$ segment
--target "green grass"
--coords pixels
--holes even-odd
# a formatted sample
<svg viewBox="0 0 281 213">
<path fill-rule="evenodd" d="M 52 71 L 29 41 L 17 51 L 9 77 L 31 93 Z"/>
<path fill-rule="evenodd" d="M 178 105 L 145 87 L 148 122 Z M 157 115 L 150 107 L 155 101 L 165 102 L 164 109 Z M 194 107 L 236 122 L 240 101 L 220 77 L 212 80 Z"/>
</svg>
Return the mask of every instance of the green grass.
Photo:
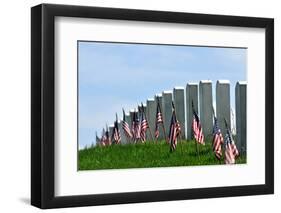
<svg viewBox="0 0 281 213">
<path fill-rule="evenodd" d="M 148 142 L 144 144 L 137 144 L 115 145 L 104 147 L 95 147 L 79 150 L 79 165 L 79 170 L 113 169 L 130 168 L 166 167 L 184 166 L 205 165 L 211 165 L 224 164 L 224 160 L 218 161 L 215 157 L 212 151 L 211 144 L 207 142 L 205 146 L 199 145 L 199 157 L 197 153 L 194 141 L 185 141 L 181 143 L 178 143 L 177 148 L 174 152 L 170 152 L 169 146 L 163 141 L 156 143 Z M 246 156 L 239 156 L 235 162 L 238 164 L 246 163 Z"/>
</svg>

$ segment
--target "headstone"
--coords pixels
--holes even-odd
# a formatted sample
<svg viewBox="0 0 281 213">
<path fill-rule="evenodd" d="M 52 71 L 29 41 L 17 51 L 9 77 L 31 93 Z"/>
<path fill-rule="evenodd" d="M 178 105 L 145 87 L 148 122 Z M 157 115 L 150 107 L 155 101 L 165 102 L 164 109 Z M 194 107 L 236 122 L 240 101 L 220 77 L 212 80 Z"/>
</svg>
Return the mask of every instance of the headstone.
<svg viewBox="0 0 281 213">
<path fill-rule="evenodd" d="M 133 118 L 135 110 L 133 109 L 132 108 L 129 112 L 130 116 L 130 123 L 129 124 L 132 129 L 132 127 Z"/>
<path fill-rule="evenodd" d="M 223 135 L 227 134 L 226 133 L 226 128 L 225 124 L 224 119 L 226 120 L 230 130 L 231 130 L 231 123 L 230 112 L 231 114 L 230 107 L 230 82 L 227 80 L 218 80 L 216 84 L 216 115 L 218 120 L 218 124 L 221 129 Z"/>
<path fill-rule="evenodd" d="M 147 103 L 143 104 L 143 108 L 145 115 L 147 113 L 146 110 L 147 107 L 146 104 Z"/>
<path fill-rule="evenodd" d="M 175 87 L 173 91 L 173 99 L 175 107 L 176 112 L 176 116 L 181 126 L 181 135 L 182 139 L 185 139 L 185 108 L 184 91 L 184 87 Z"/>
<path fill-rule="evenodd" d="M 210 139 L 212 138 L 213 122 L 212 109 L 213 105 L 212 94 L 212 81 L 208 80 L 203 80 L 205 81 L 200 81 L 199 86 L 199 97 L 200 115 L 200 120 L 202 125 L 203 131 L 205 138 L 209 138 Z"/>
<path fill-rule="evenodd" d="M 156 114 L 156 103 L 154 99 L 147 99 L 146 106 L 146 111 L 147 119 L 150 130 L 151 130 L 152 134 L 149 133 L 149 131 L 148 129 L 146 136 L 147 134 L 147 140 L 152 141 L 154 140 L 154 136 L 153 132 L 154 133 Z"/>
<path fill-rule="evenodd" d="M 198 113 L 198 84 L 196 83 L 187 83 L 186 88 L 186 137 L 189 141 L 190 140 L 193 138 L 192 123 L 193 119 L 192 102 L 193 101 L 195 111 Z"/>
<path fill-rule="evenodd" d="M 156 108 L 157 106 L 157 97 L 158 97 L 161 110 L 161 112 L 163 111 L 162 102 L 162 94 L 156 94 L 154 98 L 154 99 L 156 103 Z M 158 140 L 162 140 L 164 139 L 164 135 L 163 128 L 162 126 L 159 126 L 159 135 Z M 156 124 L 154 124 L 152 131 L 154 135 L 155 133 L 155 126 Z M 155 116 L 154 114 L 155 118 L 155 123 L 156 123 L 156 112 L 155 110 Z M 161 123 L 160 125 L 162 125 Z M 156 109 L 157 111 L 157 108 Z"/>
<path fill-rule="evenodd" d="M 162 96 L 163 117 L 165 130 L 167 135 L 166 135 L 168 138 L 170 124 L 172 115 L 172 91 L 163 91 Z"/>
<path fill-rule="evenodd" d="M 236 127 L 237 139 L 236 141 L 237 147 L 241 154 L 246 154 L 247 150 L 247 142 L 246 144 L 247 138 L 247 83 L 245 82 L 237 82 L 235 89 L 235 95 L 236 115 Z"/>
</svg>

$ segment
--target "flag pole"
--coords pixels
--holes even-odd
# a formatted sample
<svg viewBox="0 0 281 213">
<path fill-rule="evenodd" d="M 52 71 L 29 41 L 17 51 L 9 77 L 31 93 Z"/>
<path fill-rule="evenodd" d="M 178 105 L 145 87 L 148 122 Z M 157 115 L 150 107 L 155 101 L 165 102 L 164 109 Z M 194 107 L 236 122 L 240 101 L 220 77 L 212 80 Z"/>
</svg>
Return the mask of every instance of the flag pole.
<svg viewBox="0 0 281 213">
<path fill-rule="evenodd" d="M 124 108 L 122 108 L 123 114 L 123 122 L 126 122 L 125 116 L 125 112 Z M 126 136 L 126 141 L 127 143 L 131 143 L 130 138 L 128 138 L 127 134 L 125 134 Z M 121 125 L 123 126 L 123 124 Z M 129 124 L 128 123 L 128 125 L 129 125 Z M 122 128 L 123 128 L 124 127 L 122 127 Z M 124 131 L 124 130 L 123 129 L 123 131 Z"/>
<path fill-rule="evenodd" d="M 107 132 L 107 135 L 106 135 L 107 139 L 106 139 L 106 145 L 111 145 L 111 136 L 109 134 L 108 124 L 106 123 L 106 132 Z M 108 137 L 107 136 L 108 136 Z"/>
<path fill-rule="evenodd" d="M 156 101 L 157 99 L 156 106 L 156 116 L 154 124 L 155 124 L 154 129 L 154 131 L 155 131 L 156 131 L 157 121 L 157 117 L 158 103 L 158 97 L 156 94 Z M 159 142 L 158 141 L 158 136 L 156 139 L 155 132 L 154 133 L 154 137 L 153 138 L 155 139 L 155 143 Z"/>
<path fill-rule="evenodd" d="M 216 114 L 214 108 L 214 106 L 212 106 L 212 110 L 214 122 L 215 122 Z M 213 153 L 214 151 L 213 150 L 214 136 L 214 132 L 213 135 L 212 148 L 211 147 L 212 151 Z M 219 159 L 216 157 L 215 157 L 219 162 L 220 165 L 221 163 L 221 159 Z"/>
<path fill-rule="evenodd" d="M 183 153 L 183 148 L 182 135 L 180 131 L 179 140 L 180 138 L 181 150 L 182 155 Z"/>
<path fill-rule="evenodd" d="M 181 153 L 183 154 L 182 140 L 182 136 L 180 131 L 180 135 L 178 137 L 180 141 L 181 147 Z M 174 103 L 172 100 L 172 106 L 175 113 L 175 117 L 176 115 L 176 109 L 174 105 Z M 176 118 L 176 122 L 178 122 L 177 117 Z"/>
<path fill-rule="evenodd" d="M 157 96 L 157 106 L 156 106 L 157 108 L 159 103 L 159 109 L 163 119 L 162 126 L 163 131 L 165 140 L 168 145 L 169 142 L 169 138 L 168 140 L 167 136 L 164 124 L 164 115 L 162 114 L 162 110 L 160 105 L 159 102 L 159 96 Z"/>
<path fill-rule="evenodd" d="M 196 138 L 193 139 L 195 139 L 194 142 L 195 140 L 195 145 L 198 158 L 200 161 L 200 156 L 199 152 L 198 141 L 197 143 Z M 193 100 L 192 101 L 192 105 L 193 117 L 194 115 L 196 112 L 195 112 Z M 194 138 L 194 130 L 192 126 L 193 136 Z"/>
<path fill-rule="evenodd" d="M 196 148 L 198 159 L 200 160 L 199 148 L 198 143 L 195 139 Z"/>
<path fill-rule="evenodd" d="M 134 123 L 134 141 L 135 145 L 137 143 L 136 132 L 135 134 L 136 131 L 135 126 L 136 128 L 137 115 L 138 117 L 136 110 L 136 108 L 134 108 L 134 113 L 133 117 Z"/>
<path fill-rule="evenodd" d="M 95 131 L 96 139 L 96 146 L 97 144 L 97 140 L 98 136 L 97 135 L 97 131 Z M 93 141 L 92 144 L 93 146 Z"/>
<path fill-rule="evenodd" d="M 164 118 L 163 120 L 162 127 L 165 139 L 166 142 L 169 143 L 168 140 L 168 138 L 165 130 L 164 123 Z"/>
<path fill-rule="evenodd" d="M 162 128 L 163 130 L 164 136 L 166 143 L 169 143 L 169 138 L 167 136 L 164 124 L 164 116 L 161 111 L 161 114 L 163 118 Z M 161 110 L 161 109 L 160 108 L 160 110 Z"/>
<path fill-rule="evenodd" d="M 141 104 L 141 108 L 142 112 L 144 115 L 146 121 L 147 121 L 149 133 L 150 133 L 150 136 L 154 143 L 155 143 L 155 141 L 152 135 L 151 129 L 148 122 L 147 118 L 146 113 L 144 110 L 144 107 L 142 102 Z"/>
<path fill-rule="evenodd" d="M 115 116 L 116 114 L 115 128 L 115 133 L 117 130 L 117 135 L 119 131 L 118 124 L 118 116 L 116 111 Z M 114 138 L 115 142 L 116 145 L 117 143 L 117 142 Z M 113 138 L 114 136 L 114 130 L 113 132 Z"/>
</svg>

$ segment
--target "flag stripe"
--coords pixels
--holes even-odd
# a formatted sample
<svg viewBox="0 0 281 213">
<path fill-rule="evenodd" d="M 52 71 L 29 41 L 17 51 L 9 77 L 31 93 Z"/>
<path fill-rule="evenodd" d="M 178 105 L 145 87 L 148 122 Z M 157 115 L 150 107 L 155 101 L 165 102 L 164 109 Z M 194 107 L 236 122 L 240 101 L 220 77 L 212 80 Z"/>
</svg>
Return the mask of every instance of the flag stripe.
<svg viewBox="0 0 281 213">
<path fill-rule="evenodd" d="M 192 127 L 194 138 L 198 143 L 203 145 L 205 144 L 204 140 L 204 136 L 202 127 L 198 116 L 194 109 L 193 110 L 193 118 Z"/>
<path fill-rule="evenodd" d="M 157 99 L 157 106 L 156 115 L 155 130 L 155 137 L 156 139 L 159 137 L 160 131 L 159 133 L 159 128 L 160 124 L 163 124 L 163 119 L 160 106 L 159 99 Z"/>
<path fill-rule="evenodd" d="M 220 160 L 222 156 L 222 144 L 224 143 L 222 134 L 220 128 L 219 128 L 217 119 L 214 115 L 214 119 L 213 136 L 213 144 L 212 142 L 213 147 L 213 151 L 217 159 Z"/>
</svg>

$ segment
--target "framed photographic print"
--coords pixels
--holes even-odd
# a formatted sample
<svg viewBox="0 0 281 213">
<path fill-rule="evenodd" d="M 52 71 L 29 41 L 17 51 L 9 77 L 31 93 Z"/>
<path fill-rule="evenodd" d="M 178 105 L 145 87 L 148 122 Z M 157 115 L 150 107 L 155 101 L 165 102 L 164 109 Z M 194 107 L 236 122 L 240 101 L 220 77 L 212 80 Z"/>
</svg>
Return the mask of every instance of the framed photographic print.
<svg viewBox="0 0 281 213">
<path fill-rule="evenodd" d="M 51 208 L 145 202 L 267 194 L 274 193 L 274 20 L 269 18 L 244 17 L 110 8 L 43 4 L 31 8 L 31 34 L 32 44 L 31 83 L 32 94 L 31 186 L 31 204 L 41 208 Z"/>
</svg>

